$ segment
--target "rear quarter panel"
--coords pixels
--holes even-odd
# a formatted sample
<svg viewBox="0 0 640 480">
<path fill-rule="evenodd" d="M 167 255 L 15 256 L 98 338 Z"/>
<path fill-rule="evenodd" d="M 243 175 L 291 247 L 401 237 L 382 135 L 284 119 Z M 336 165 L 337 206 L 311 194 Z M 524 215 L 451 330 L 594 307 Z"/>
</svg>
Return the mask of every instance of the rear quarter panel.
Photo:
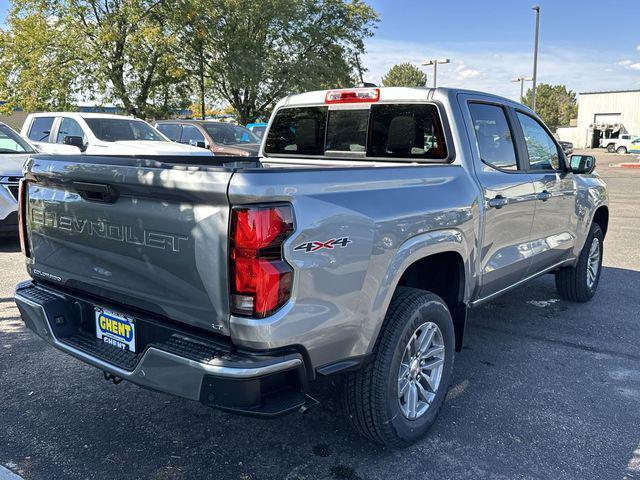
<svg viewBox="0 0 640 480">
<path fill-rule="evenodd" d="M 276 168 L 239 172 L 232 177 L 228 192 L 231 205 L 236 205 L 278 201 L 292 203 L 296 225 L 294 234 L 285 242 L 285 257 L 295 270 L 292 300 L 273 316 L 261 321 L 231 316 L 230 329 L 235 342 L 250 348 L 263 349 L 295 344 L 304 345 L 315 368 L 348 357 L 370 353 L 393 292 L 404 270 L 414 261 L 429 254 L 444 251 L 458 251 L 465 261 L 465 269 L 469 272 L 476 256 L 476 235 L 479 212 L 477 190 L 463 166 L 453 165 L 420 165 L 396 167 L 364 167 L 284 170 Z M 295 247 L 311 242 L 322 242 L 346 237 L 351 241 L 346 245 L 307 251 Z"/>
</svg>

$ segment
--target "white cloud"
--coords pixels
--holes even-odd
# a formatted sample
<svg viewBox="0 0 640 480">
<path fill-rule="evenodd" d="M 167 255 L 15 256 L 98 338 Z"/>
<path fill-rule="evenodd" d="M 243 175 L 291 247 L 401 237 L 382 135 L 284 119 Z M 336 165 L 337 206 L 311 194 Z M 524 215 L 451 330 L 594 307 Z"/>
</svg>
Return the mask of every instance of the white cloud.
<svg viewBox="0 0 640 480">
<path fill-rule="evenodd" d="M 451 64 L 438 65 L 438 85 L 472 89 L 489 92 L 515 99 L 519 96 L 520 84 L 511 82 L 512 77 L 532 75 L 532 56 L 530 43 L 467 42 L 440 44 L 430 44 L 375 38 L 369 39 L 366 45 L 367 51 L 363 58 L 363 64 L 369 70 L 365 75 L 365 81 L 380 84 L 381 77 L 396 63 L 409 62 L 423 69 L 428 75 L 428 85 L 432 84 L 432 67 L 421 67 L 421 63 L 428 58 L 451 58 Z M 640 65 L 630 61 L 621 65 L 627 68 L 617 70 L 615 76 L 606 70 L 611 67 L 610 53 L 579 47 L 559 47 L 547 44 L 541 47 L 538 69 L 538 82 L 567 85 L 574 92 L 640 88 Z M 528 81 L 524 87 L 532 85 Z"/>
<path fill-rule="evenodd" d="M 637 50 L 640 51 L 640 45 L 638 45 Z"/>
<path fill-rule="evenodd" d="M 471 68 L 467 68 L 463 63 L 456 68 L 457 76 L 457 80 L 461 80 L 473 78 L 477 77 L 481 74 L 479 71 Z"/>
<path fill-rule="evenodd" d="M 627 59 L 628 60 L 624 60 L 617 62 L 616 61 L 616 65 L 623 66 L 628 66 L 632 64 L 633 63 L 632 61 Z"/>
</svg>

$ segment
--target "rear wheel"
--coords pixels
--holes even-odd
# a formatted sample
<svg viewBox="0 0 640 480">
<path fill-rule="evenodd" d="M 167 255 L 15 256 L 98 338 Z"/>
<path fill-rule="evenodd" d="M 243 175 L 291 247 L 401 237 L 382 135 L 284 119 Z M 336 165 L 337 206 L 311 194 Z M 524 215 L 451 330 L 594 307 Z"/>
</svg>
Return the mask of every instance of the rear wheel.
<svg viewBox="0 0 640 480">
<path fill-rule="evenodd" d="M 577 263 L 574 267 L 568 267 L 560 269 L 556 274 L 556 285 L 558 292 L 563 299 L 575 302 L 585 302 L 590 300 L 595 293 L 599 282 L 602 267 L 603 249 L 603 233 L 599 225 L 595 223 L 593 223 L 590 231 Z"/>
<path fill-rule="evenodd" d="M 367 438 L 384 445 L 398 447 L 413 443 L 426 434 L 434 422 L 442 405 L 452 378 L 455 344 L 453 323 L 448 308 L 441 298 L 429 292 L 411 288 L 399 287 L 393 298 L 370 363 L 361 370 L 350 374 L 344 379 L 343 402 L 346 414 L 355 428 Z"/>
<path fill-rule="evenodd" d="M 615 153 L 616 150 L 615 145 L 616 144 L 609 144 L 607 147 L 607 151 L 610 153 Z"/>
<path fill-rule="evenodd" d="M 616 150 L 618 154 L 626 154 L 627 152 L 627 148 L 623 146 L 619 147 Z"/>
</svg>

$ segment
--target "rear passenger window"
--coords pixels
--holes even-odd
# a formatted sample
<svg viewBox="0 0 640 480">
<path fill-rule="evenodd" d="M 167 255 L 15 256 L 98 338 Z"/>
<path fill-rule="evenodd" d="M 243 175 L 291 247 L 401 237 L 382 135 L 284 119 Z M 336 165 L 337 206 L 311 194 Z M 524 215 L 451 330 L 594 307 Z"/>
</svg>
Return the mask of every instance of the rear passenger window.
<svg viewBox="0 0 640 480">
<path fill-rule="evenodd" d="M 54 119 L 54 117 L 36 117 L 33 121 L 28 135 L 29 139 L 30 139 L 36 142 L 49 142 L 49 138 L 51 131 Z"/>
<path fill-rule="evenodd" d="M 469 106 L 481 159 L 485 163 L 493 167 L 504 170 L 518 170 L 514 143 L 512 134 L 503 108 L 499 106 L 479 103 L 470 103 Z"/>
<path fill-rule="evenodd" d="M 279 111 L 271 125 L 265 145 L 265 152 L 275 154 L 324 155 L 327 107 L 306 107 L 304 108 L 286 108 Z"/>
<path fill-rule="evenodd" d="M 444 159 L 448 156 L 442 128 L 437 109 L 433 104 L 383 104 L 372 106 L 369 132 L 370 140 L 367 156 L 374 157 Z"/>
</svg>

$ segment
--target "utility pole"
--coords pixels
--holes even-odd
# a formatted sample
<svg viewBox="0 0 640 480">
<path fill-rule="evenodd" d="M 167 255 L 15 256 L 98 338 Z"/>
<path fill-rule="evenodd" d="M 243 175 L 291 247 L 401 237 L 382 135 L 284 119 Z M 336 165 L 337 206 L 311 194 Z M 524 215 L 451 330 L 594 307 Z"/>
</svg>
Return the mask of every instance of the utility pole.
<svg viewBox="0 0 640 480">
<path fill-rule="evenodd" d="M 532 81 L 534 77 L 529 77 L 519 76 L 521 77 L 516 77 L 511 80 L 513 82 L 520 82 L 520 95 L 519 102 L 523 104 L 524 98 L 524 82 L 527 81 Z"/>
<path fill-rule="evenodd" d="M 422 63 L 423 66 L 429 66 L 433 65 L 433 88 L 436 88 L 437 84 L 437 65 L 440 64 L 446 64 L 450 63 L 450 59 L 446 58 L 447 59 L 437 59 L 427 60 Z"/>
<path fill-rule="evenodd" d="M 535 6 L 532 8 L 536 13 L 535 31 L 534 42 L 534 55 L 532 87 L 532 103 L 531 107 L 534 112 L 536 109 L 536 97 L 537 75 L 538 52 L 539 36 L 540 7 L 541 6 Z"/>
</svg>

